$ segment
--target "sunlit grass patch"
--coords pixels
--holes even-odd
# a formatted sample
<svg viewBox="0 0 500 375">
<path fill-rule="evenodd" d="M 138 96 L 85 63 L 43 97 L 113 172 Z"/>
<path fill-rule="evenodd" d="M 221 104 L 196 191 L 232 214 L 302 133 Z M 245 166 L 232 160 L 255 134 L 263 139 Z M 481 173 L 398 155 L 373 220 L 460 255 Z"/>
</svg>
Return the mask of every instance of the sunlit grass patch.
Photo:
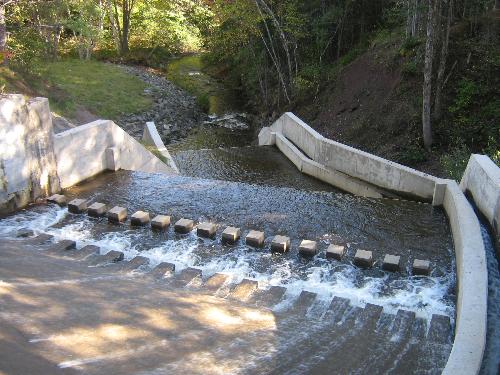
<svg viewBox="0 0 500 375">
<path fill-rule="evenodd" d="M 61 111 L 63 115 L 70 116 L 75 109 L 76 105 L 81 105 L 91 112 L 102 118 L 115 119 L 125 113 L 135 113 L 149 108 L 152 103 L 151 97 L 143 92 L 147 85 L 137 77 L 129 75 L 119 67 L 109 64 L 93 61 L 84 61 L 73 59 L 68 59 L 60 61 L 44 63 L 36 67 L 37 73 L 53 87 L 61 91 L 56 95 L 49 95 L 49 99 L 54 106 Z"/>
</svg>

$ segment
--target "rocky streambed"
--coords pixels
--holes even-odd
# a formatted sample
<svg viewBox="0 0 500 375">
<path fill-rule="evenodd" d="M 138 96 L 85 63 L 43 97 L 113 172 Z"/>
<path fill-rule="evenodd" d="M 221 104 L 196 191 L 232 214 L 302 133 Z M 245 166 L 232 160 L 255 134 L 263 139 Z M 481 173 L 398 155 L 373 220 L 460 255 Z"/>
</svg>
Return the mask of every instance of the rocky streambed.
<svg viewBox="0 0 500 375">
<path fill-rule="evenodd" d="M 148 86 L 144 91 L 144 95 L 150 95 L 153 99 L 153 104 L 149 110 L 140 113 L 126 114 L 117 120 L 118 125 L 125 129 L 128 133 L 138 139 L 142 136 L 144 124 L 149 121 L 154 121 L 162 139 L 167 145 L 180 143 L 192 134 L 194 129 L 214 128 L 235 131 L 248 130 L 252 121 L 248 115 L 243 113 L 226 113 L 219 115 L 205 113 L 197 103 L 197 98 L 168 80 L 160 73 L 143 67 L 131 66 L 121 66 L 128 74 L 133 75 L 145 82 Z"/>
</svg>

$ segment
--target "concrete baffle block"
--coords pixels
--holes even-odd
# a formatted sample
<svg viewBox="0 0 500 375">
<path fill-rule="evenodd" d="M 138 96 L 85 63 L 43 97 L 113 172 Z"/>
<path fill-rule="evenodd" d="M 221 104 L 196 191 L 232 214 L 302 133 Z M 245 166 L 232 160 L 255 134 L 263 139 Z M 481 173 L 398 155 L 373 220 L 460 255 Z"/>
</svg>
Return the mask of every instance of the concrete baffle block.
<svg viewBox="0 0 500 375">
<path fill-rule="evenodd" d="M 317 254 L 317 242 L 315 241 L 308 240 L 304 240 L 300 243 L 299 248 L 299 253 L 303 256 L 307 256 L 311 257 Z"/>
<path fill-rule="evenodd" d="M 251 230 L 247 235 L 245 239 L 246 243 L 248 246 L 257 247 L 262 247 L 264 243 L 265 235 L 264 237 L 264 232 L 257 231 L 255 230 Z"/>
<path fill-rule="evenodd" d="M 219 290 L 221 288 L 229 281 L 231 277 L 229 275 L 220 273 L 216 273 L 210 277 L 205 283 L 204 286 L 208 291 L 215 292 Z"/>
<path fill-rule="evenodd" d="M 197 225 L 197 236 L 207 238 L 211 238 L 215 237 L 216 233 L 217 227 L 215 224 L 207 222 L 203 222 Z"/>
<path fill-rule="evenodd" d="M 414 261 L 412 267 L 412 271 L 413 275 L 429 275 L 430 273 L 430 262 L 427 260 L 414 259 Z"/>
<path fill-rule="evenodd" d="M 401 257 L 396 255 L 386 254 L 383 261 L 382 268 L 387 271 L 395 272 L 399 272 L 401 268 L 400 264 L 401 262 Z"/>
<path fill-rule="evenodd" d="M 271 251 L 275 252 L 279 252 L 283 253 L 287 252 L 290 248 L 290 238 L 286 236 L 278 235 L 276 235 L 273 239 L 271 243 Z"/>
<path fill-rule="evenodd" d="M 103 203 L 96 202 L 94 203 L 88 207 L 87 212 L 88 215 L 94 217 L 101 217 L 105 215 L 107 210 L 107 206 Z"/>
<path fill-rule="evenodd" d="M 149 223 L 150 221 L 150 216 L 148 212 L 140 211 L 136 211 L 131 217 L 131 225 L 138 226 L 143 226 Z"/>
<path fill-rule="evenodd" d="M 326 251 L 326 258 L 329 259 L 334 259 L 340 261 L 341 261 L 345 255 L 346 251 L 346 250 L 345 246 L 341 245 L 334 244 L 330 244 Z"/>
<path fill-rule="evenodd" d="M 23 229 L 19 229 L 16 233 L 16 237 L 20 238 L 24 238 L 33 236 L 34 234 L 33 230 L 26 228 L 21 228 Z"/>
<path fill-rule="evenodd" d="M 164 278 L 168 278 L 174 275 L 175 269 L 175 264 L 166 262 L 163 262 L 159 264 L 148 274 L 151 276 L 155 278 L 163 279 Z"/>
<path fill-rule="evenodd" d="M 258 288 L 258 283 L 256 280 L 244 279 L 230 292 L 230 297 L 244 302 L 249 300 L 252 295 Z"/>
<path fill-rule="evenodd" d="M 76 249 L 76 242 L 71 240 L 62 240 L 54 244 L 47 249 L 47 252 L 52 253 L 62 253 L 67 251 Z"/>
<path fill-rule="evenodd" d="M 87 209 L 87 201 L 83 199 L 74 199 L 68 203 L 68 211 L 72 213 L 79 214 L 84 213 Z"/>
<path fill-rule="evenodd" d="M 181 218 L 181 219 L 176 222 L 174 226 L 174 228 L 175 232 L 183 234 L 186 234 L 192 231 L 194 226 L 194 222 L 193 220 Z"/>
<path fill-rule="evenodd" d="M 55 194 L 47 198 L 47 202 L 58 204 L 60 206 L 64 206 L 67 204 L 67 200 L 65 196 L 60 194 Z"/>
<path fill-rule="evenodd" d="M 182 270 L 176 277 L 176 286 L 200 286 L 202 282 L 202 270 L 195 268 L 189 267 Z"/>
<path fill-rule="evenodd" d="M 119 223 L 125 221 L 127 217 L 127 209 L 119 206 L 115 206 L 110 210 L 107 213 L 108 220 L 111 222 Z"/>
<path fill-rule="evenodd" d="M 363 268 L 368 268 L 372 267 L 373 263 L 373 256 L 371 251 L 361 250 L 357 250 L 354 259 L 353 263 L 357 266 Z"/>
<path fill-rule="evenodd" d="M 158 230 L 162 230 L 166 228 L 170 225 L 171 220 L 170 216 L 161 215 L 157 215 L 152 219 L 151 223 L 151 227 L 154 229 Z"/>
<path fill-rule="evenodd" d="M 241 236 L 241 232 L 240 228 L 231 227 L 227 227 L 222 233 L 222 242 L 231 244 L 237 242 Z"/>
</svg>

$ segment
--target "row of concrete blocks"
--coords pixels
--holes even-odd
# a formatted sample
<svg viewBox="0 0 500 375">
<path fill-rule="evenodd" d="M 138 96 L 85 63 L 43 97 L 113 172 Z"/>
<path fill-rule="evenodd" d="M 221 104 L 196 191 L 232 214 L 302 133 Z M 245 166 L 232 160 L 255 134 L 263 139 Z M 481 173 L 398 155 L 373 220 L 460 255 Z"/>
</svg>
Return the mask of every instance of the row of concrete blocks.
<svg viewBox="0 0 500 375">
<path fill-rule="evenodd" d="M 108 210 L 106 204 L 97 202 L 87 207 L 87 201 L 80 199 L 75 199 L 68 203 L 68 211 L 77 214 L 83 213 L 87 211 L 90 216 L 98 217 L 107 215 L 109 221 L 118 223 L 123 222 L 127 219 L 128 213 L 125 207 L 116 206 Z M 160 230 L 166 229 L 170 225 L 171 217 L 164 215 L 157 215 L 151 220 L 148 212 L 138 211 L 131 216 L 131 225 L 142 226 L 150 223 L 152 228 Z M 374 264 L 373 252 L 359 249 L 354 256 L 353 264 L 361 268 L 371 268 Z M 291 246 L 291 241 L 289 237 L 281 235 L 275 235 L 271 242 L 271 251 L 283 253 L 288 252 Z M 392 272 L 398 272 L 402 271 L 401 256 L 386 254 L 382 263 L 382 269 Z M 259 248 L 264 247 L 265 233 L 260 231 L 252 230 L 245 236 L 245 242 L 248 246 Z M 196 225 L 197 235 L 206 238 L 214 238 L 217 230 L 217 224 L 207 222 L 203 222 Z M 310 240 L 303 240 L 299 246 L 299 252 L 302 256 L 313 257 L 318 253 L 318 242 Z M 233 244 L 241 238 L 241 229 L 229 226 L 222 231 L 221 242 Z M 429 260 L 414 259 L 412 266 L 412 275 L 429 275 L 431 267 Z M 326 249 L 326 258 L 341 261 L 347 252 L 345 246 L 333 244 Z M 189 219 L 181 218 L 174 225 L 174 230 L 179 233 L 186 234 L 192 231 L 195 226 L 195 222 Z M 66 204 L 66 196 L 57 194 L 47 199 L 60 205 Z"/>
<path fill-rule="evenodd" d="M 236 284 L 229 284 L 231 276 L 217 272 L 204 280 L 202 270 L 191 267 L 186 268 L 177 273 L 173 263 L 163 262 L 143 274 L 153 279 L 166 281 L 175 287 L 186 287 L 202 289 L 215 296 L 227 298 L 241 302 L 254 304 L 260 307 L 272 308 L 282 301 L 286 293 L 286 288 L 281 286 L 272 286 L 267 289 L 259 289 L 257 280 L 245 279 Z M 142 267 L 148 267 L 149 259 L 141 256 L 137 256 L 127 262 L 123 262 L 124 256 L 122 252 L 116 251 L 111 251 L 103 255 L 99 255 L 99 247 L 92 245 L 87 245 L 76 251 L 76 242 L 69 240 L 62 240 L 50 246 L 46 251 L 50 254 L 65 255 L 82 260 L 87 259 L 90 265 L 103 265 L 116 264 L 117 269 L 121 271 L 132 271 Z M 333 318 L 340 320 L 350 306 L 349 299 L 336 296 L 330 303 L 326 311 L 319 314 L 312 313 L 318 294 L 303 290 L 284 313 L 299 317 L 310 313 L 312 315 Z M 445 315 L 433 314 L 426 337 L 432 341 L 443 344 L 447 342 L 451 332 L 450 319 Z M 407 329 L 416 321 L 415 313 L 407 310 L 398 310 L 393 327 L 394 332 L 400 332 L 403 327 Z M 370 319 L 372 323 L 379 319 L 384 309 L 380 306 L 369 303 L 362 309 L 358 308 L 363 319 Z M 51 235 L 43 234 L 30 240 L 34 243 L 45 243 L 53 239 Z M 28 231 L 20 231 L 18 235 L 25 238 Z"/>
</svg>

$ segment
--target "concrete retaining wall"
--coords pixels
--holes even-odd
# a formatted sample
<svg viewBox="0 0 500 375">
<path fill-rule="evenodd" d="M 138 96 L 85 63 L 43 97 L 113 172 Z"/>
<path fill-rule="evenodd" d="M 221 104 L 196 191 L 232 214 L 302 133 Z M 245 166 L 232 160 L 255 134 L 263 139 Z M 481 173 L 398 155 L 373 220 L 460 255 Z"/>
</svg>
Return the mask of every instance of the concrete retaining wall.
<svg viewBox="0 0 500 375">
<path fill-rule="evenodd" d="M 309 158 L 323 166 L 323 168 L 341 173 L 394 193 L 427 201 L 433 201 L 435 184 L 438 179 L 433 176 L 424 173 L 376 156 L 328 139 L 322 136 L 297 117 L 291 113 L 284 113 L 271 127 L 263 129 L 259 135 L 259 145 L 269 145 L 277 143 L 274 134 L 281 134 L 297 146 Z M 341 184 L 333 180 L 333 185 L 345 190 Z M 313 176 L 321 179 L 321 175 Z"/>
<path fill-rule="evenodd" d="M 24 206 L 40 197 L 46 196 L 58 191 L 60 187 L 53 147 L 52 121 L 47 98 L 35 98 L 27 101 L 22 95 L 5 95 L 0 98 L 0 215 L 4 215 Z"/>
<path fill-rule="evenodd" d="M 383 192 L 377 190 L 377 186 L 399 194 L 413 197 L 443 206 L 448 216 L 453 236 L 456 260 L 458 291 L 456 309 L 457 313 L 454 344 L 443 374 L 477 374 L 480 369 L 486 341 L 487 287 L 487 272 L 484 246 L 480 230 L 479 222 L 471 206 L 455 181 L 440 179 L 325 138 L 291 113 L 286 113 L 270 127 L 263 128 L 259 135 L 259 145 L 276 145 L 294 164 L 298 169 L 319 179 L 352 193 L 367 196 L 375 196 Z M 484 157 L 472 157 L 461 186 L 472 193 L 478 205 L 498 228 L 498 185 L 498 168 L 494 170 Z"/>
<path fill-rule="evenodd" d="M 473 154 L 470 158 L 460 184 L 461 189 L 471 195 L 476 205 L 483 215 L 486 217 L 494 231 L 497 238 L 497 242 L 499 242 L 500 232 L 500 170 L 491 159 L 484 155 Z"/>
<path fill-rule="evenodd" d="M 146 149 L 138 142 L 113 122 L 108 120 L 99 120 L 65 131 L 54 136 L 54 149 L 57 161 L 57 168 L 62 188 L 66 188 L 106 170 L 116 170 L 120 169 L 133 170 L 153 173 L 174 174 L 178 172 L 167 165 Z"/>
</svg>

